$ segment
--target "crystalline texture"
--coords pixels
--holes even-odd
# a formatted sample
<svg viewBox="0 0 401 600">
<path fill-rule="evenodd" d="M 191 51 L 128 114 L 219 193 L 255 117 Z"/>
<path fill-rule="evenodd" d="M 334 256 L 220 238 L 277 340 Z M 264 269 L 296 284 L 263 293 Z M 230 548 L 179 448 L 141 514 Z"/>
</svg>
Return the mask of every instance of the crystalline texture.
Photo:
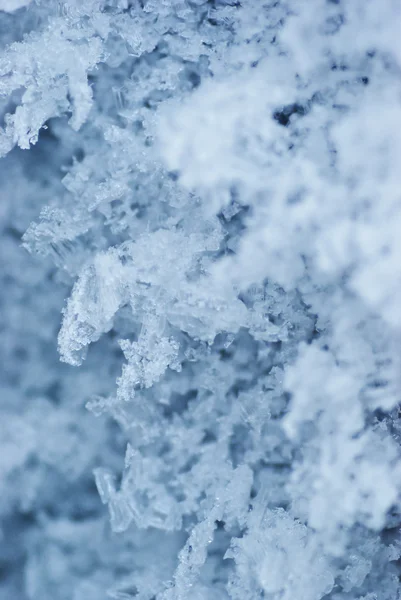
<svg viewBox="0 0 401 600">
<path fill-rule="evenodd" d="M 0 600 L 396 600 L 400 598 L 401 448 L 401 323 L 400 66 L 400 4 L 398 0 L 300 1 L 292 0 L 0 0 L 0 454 Z"/>
</svg>

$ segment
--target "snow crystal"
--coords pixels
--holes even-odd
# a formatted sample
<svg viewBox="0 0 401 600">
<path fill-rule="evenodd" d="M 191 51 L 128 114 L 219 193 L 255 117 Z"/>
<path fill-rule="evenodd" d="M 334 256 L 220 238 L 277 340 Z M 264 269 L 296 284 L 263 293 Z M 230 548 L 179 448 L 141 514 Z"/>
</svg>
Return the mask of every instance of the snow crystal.
<svg viewBox="0 0 401 600">
<path fill-rule="evenodd" d="M 400 598 L 401 514 L 401 200 L 399 167 L 401 159 L 400 1 L 396 0 L 316 0 L 310 3 L 285 0 L 0 0 L 0 417 L 0 600 L 396 600 Z"/>
</svg>

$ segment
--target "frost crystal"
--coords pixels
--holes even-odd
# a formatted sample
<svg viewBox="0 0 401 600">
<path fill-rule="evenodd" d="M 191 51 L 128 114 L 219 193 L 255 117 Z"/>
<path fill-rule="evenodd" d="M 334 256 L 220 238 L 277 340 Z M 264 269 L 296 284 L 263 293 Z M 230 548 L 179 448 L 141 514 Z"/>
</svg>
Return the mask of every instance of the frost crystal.
<svg viewBox="0 0 401 600">
<path fill-rule="evenodd" d="M 401 201 L 400 182 L 401 146 L 401 6 L 399 0 L 317 0 L 313 2 L 249 0 L 0 0 L 0 280 L 0 377 L 2 426 L 0 433 L 0 600 L 400 600 L 401 514 Z"/>
</svg>

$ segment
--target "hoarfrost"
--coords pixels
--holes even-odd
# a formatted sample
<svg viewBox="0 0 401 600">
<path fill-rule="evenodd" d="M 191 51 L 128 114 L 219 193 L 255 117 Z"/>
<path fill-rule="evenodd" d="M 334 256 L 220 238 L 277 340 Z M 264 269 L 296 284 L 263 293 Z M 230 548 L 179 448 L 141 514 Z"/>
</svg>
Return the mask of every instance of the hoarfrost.
<svg viewBox="0 0 401 600">
<path fill-rule="evenodd" d="M 0 600 L 131 600 L 299 600 L 397 600 L 400 596 L 401 463 L 400 458 L 401 321 L 400 68 L 400 6 L 398 0 L 329 1 L 131 0 L 0 1 L 0 371 L 1 403 Z"/>
</svg>

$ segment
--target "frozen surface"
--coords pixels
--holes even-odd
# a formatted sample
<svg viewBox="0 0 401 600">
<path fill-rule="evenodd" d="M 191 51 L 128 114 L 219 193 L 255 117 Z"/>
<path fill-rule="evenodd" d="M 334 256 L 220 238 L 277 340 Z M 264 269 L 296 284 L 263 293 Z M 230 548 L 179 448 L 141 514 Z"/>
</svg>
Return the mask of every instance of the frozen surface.
<svg viewBox="0 0 401 600">
<path fill-rule="evenodd" d="M 0 0 L 0 600 L 401 600 L 401 408 L 401 3 L 397 0 L 278 0 Z"/>
</svg>

